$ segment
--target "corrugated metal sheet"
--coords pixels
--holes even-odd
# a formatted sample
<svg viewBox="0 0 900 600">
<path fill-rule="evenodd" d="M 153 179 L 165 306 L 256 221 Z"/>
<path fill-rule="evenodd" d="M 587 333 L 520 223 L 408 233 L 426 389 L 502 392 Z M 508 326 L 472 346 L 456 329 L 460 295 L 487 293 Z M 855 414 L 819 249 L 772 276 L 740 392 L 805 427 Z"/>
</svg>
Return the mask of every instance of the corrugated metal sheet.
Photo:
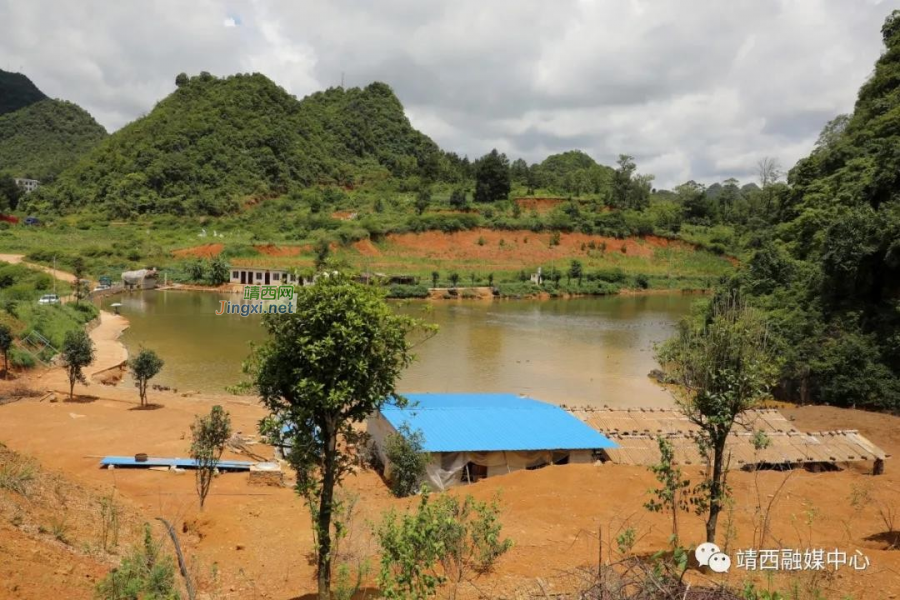
<svg viewBox="0 0 900 600">
<path fill-rule="evenodd" d="M 585 450 L 615 448 L 615 443 L 558 406 L 509 394 L 406 394 L 410 406 L 402 409 L 390 404 L 383 407 L 381 412 L 396 430 L 406 424 L 414 431 L 421 431 L 424 437 L 424 450 L 431 452 L 458 452 L 564 450 Z"/>
<path fill-rule="evenodd" d="M 734 467 L 757 464 L 797 464 L 823 462 L 830 463 L 864 461 L 887 458 L 886 453 L 855 430 L 848 430 L 804 433 L 798 430 L 779 411 L 772 409 L 759 409 L 744 412 L 736 422 L 726 444 Z M 672 444 L 676 461 L 682 464 L 705 464 L 695 440 L 700 429 L 680 412 L 672 409 L 619 409 L 584 407 L 569 409 L 575 416 L 619 444 L 619 448 L 605 451 L 612 461 L 624 464 L 652 465 L 659 461 L 657 437 L 663 436 Z M 756 431 L 764 431 L 769 439 L 768 447 L 757 450 L 752 443 Z"/>
<path fill-rule="evenodd" d="M 101 461 L 101 466 L 129 467 L 144 468 L 163 466 L 167 467 L 190 468 L 197 468 L 198 464 L 195 459 L 150 457 L 145 461 L 136 461 L 134 457 L 116 456 L 106 456 Z M 255 463 L 246 461 L 235 461 L 223 460 L 218 462 L 217 467 L 220 471 L 247 471 Z"/>
</svg>

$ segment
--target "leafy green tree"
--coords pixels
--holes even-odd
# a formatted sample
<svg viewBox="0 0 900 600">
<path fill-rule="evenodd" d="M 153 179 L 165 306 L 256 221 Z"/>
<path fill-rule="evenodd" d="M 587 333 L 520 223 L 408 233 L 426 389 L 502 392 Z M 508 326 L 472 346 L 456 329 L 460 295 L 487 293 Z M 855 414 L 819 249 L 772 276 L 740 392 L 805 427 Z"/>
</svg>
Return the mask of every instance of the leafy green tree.
<svg viewBox="0 0 900 600">
<path fill-rule="evenodd" d="M 462 210 L 466 208 L 467 203 L 466 194 L 464 190 L 457 188 L 452 191 L 449 201 L 451 207 L 456 210 Z"/>
<path fill-rule="evenodd" d="M 450 281 L 453 288 L 456 288 L 458 284 L 460 277 L 460 275 L 456 272 L 451 272 L 449 276 Z"/>
<path fill-rule="evenodd" d="M 727 468 L 725 463 L 726 443 L 736 418 L 743 412 L 756 406 L 768 393 L 775 381 L 778 367 L 765 318 L 759 311 L 749 307 L 737 294 L 724 292 L 713 298 L 702 321 L 683 321 L 676 335 L 658 349 L 657 358 L 666 370 L 669 377 L 678 384 L 677 405 L 690 421 L 699 427 L 698 446 L 709 466 L 700 492 L 704 499 L 697 509 L 708 511 L 706 526 L 707 542 L 715 543 L 718 516 L 728 495 Z"/>
<path fill-rule="evenodd" d="M 189 78 L 186 73 L 182 72 L 177 75 L 175 81 L 176 87 L 181 87 L 189 83 Z"/>
<path fill-rule="evenodd" d="M 147 406 L 147 387 L 150 380 L 158 374 L 164 365 L 164 361 L 152 350 L 142 348 L 137 355 L 132 359 L 128 363 L 133 377 L 137 384 L 139 390 L 140 404 L 143 408 Z"/>
<path fill-rule="evenodd" d="M 573 259 L 570 264 L 567 275 L 569 279 L 574 278 L 578 281 L 579 286 L 581 285 L 583 276 L 584 275 L 583 264 L 578 259 Z"/>
<path fill-rule="evenodd" d="M 326 239 L 320 239 L 316 244 L 314 250 L 315 257 L 314 262 L 316 270 L 321 271 L 326 266 L 330 253 L 330 245 Z"/>
<path fill-rule="evenodd" d="M 11 328 L 6 324 L 0 322 L 0 352 L 2 352 L 4 360 L 4 376 L 8 377 L 9 373 L 8 369 L 9 365 L 8 355 L 13 346 L 14 338 Z"/>
<path fill-rule="evenodd" d="M 220 255 L 215 257 L 210 261 L 209 270 L 209 278 L 211 285 L 218 286 L 228 282 L 230 278 L 229 268 L 228 264 L 223 257 Z"/>
<path fill-rule="evenodd" d="M 509 166 L 509 162 L 505 155 L 499 153 L 495 149 L 479 160 L 476 172 L 476 186 L 474 194 L 474 202 L 493 202 L 499 200 L 504 200 L 508 198 L 511 188 Z"/>
<path fill-rule="evenodd" d="M 7 174 L 0 174 L 0 211 L 5 210 L 14 210 L 17 208 L 19 201 L 23 194 L 23 192 L 15 182 L 14 178 Z"/>
<path fill-rule="evenodd" d="M 431 275 L 432 281 L 432 287 L 436 289 L 439 279 L 439 272 L 437 271 L 432 271 Z"/>
<path fill-rule="evenodd" d="M 196 477 L 196 487 L 202 511 L 217 468 L 227 442 L 231 435 L 231 423 L 229 413 L 220 406 L 215 404 L 207 416 L 197 416 L 191 427 L 192 434 L 191 457 L 197 462 Z"/>
<path fill-rule="evenodd" d="M 671 514 L 672 530 L 671 542 L 673 547 L 679 547 L 678 511 L 689 511 L 691 507 L 691 501 L 690 481 L 684 477 L 682 471 L 676 464 L 674 458 L 674 450 L 672 444 L 662 436 L 658 436 L 657 441 L 660 453 L 660 461 L 650 467 L 661 487 L 651 490 L 653 497 L 644 504 L 645 508 L 652 512 L 667 512 Z"/>
<path fill-rule="evenodd" d="M 407 425 L 403 425 L 397 432 L 389 435 L 385 441 L 385 454 L 390 464 L 390 484 L 392 492 L 398 497 L 405 497 L 413 494 L 417 491 L 422 480 L 426 473 L 427 464 L 430 460 L 430 455 L 424 451 L 424 437 L 421 431 L 412 431 Z"/>
<path fill-rule="evenodd" d="M 319 598 L 329 600 L 331 588 L 334 490 L 353 464 L 353 457 L 349 449 L 360 435 L 356 426 L 390 399 L 403 406 L 404 400 L 396 395 L 395 387 L 400 374 L 412 361 L 410 334 L 421 325 L 411 318 L 396 314 L 383 300 L 376 288 L 353 283 L 336 275 L 299 290 L 294 314 L 264 315 L 263 324 L 269 339 L 256 350 L 247 366 L 262 402 L 272 415 L 263 431 L 271 437 L 286 439 L 290 449 L 287 457 L 297 474 L 297 490 L 310 506 L 315 531 Z"/>
<path fill-rule="evenodd" d="M 82 370 L 93 362 L 95 355 L 95 349 L 92 341 L 83 329 L 69 330 L 65 335 L 60 353 L 70 386 L 69 401 L 74 400 L 74 386 L 77 381 L 87 386 L 87 380 Z"/>
<path fill-rule="evenodd" d="M 76 256 L 73 260 L 73 275 L 75 276 L 75 280 L 73 293 L 77 304 L 89 294 L 89 290 L 88 285 L 85 279 L 85 268 L 84 259 L 80 256 Z"/>
<path fill-rule="evenodd" d="M 636 165 L 632 156 L 621 154 L 617 162 L 617 168 L 613 175 L 610 193 L 610 205 L 616 208 L 638 210 L 643 210 L 648 208 L 653 177 L 648 175 L 639 175 L 636 171 Z"/>
<path fill-rule="evenodd" d="M 189 279 L 193 282 L 202 283 L 206 278 L 207 270 L 207 266 L 203 260 L 191 260 L 186 265 L 186 271 Z"/>
<path fill-rule="evenodd" d="M 417 215 L 422 215 L 431 203 L 431 193 L 427 188 L 424 187 L 416 194 L 415 207 Z"/>
</svg>

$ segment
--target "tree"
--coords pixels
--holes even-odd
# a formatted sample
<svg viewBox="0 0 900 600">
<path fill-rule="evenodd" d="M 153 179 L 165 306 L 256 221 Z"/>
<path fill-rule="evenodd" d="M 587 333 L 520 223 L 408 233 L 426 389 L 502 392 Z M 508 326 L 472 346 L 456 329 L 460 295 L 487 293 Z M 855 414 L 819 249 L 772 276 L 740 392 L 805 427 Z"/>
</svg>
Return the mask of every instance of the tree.
<svg viewBox="0 0 900 600">
<path fill-rule="evenodd" d="M 175 83 L 176 87 L 181 87 L 189 83 L 189 79 L 186 73 L 182 72 L 176 76 Z"/>
<path fill-rule="evenodd" d="M 489 273 L 487 277 L 489 286 L 492 287 L 493 287 L 494 281 L 494 277 L 493 273 Z"/>
<path fill-rule="evenodd" d="M 224 450 L 225 445 L 231 435 L 231 425 L 229 413 L 220 406 L 215 404 L 208 415 L 203 417 L 197 416 L 191 427 L 192 434 L 191 457 L 197 462 L 196 477 L 196 487 L 200 502 L 200 509 L 202 510 L 218 465 Z"/>
<path fill-rule="evenodd" d="M 583 267 L 582 262 L 574 258 L 571 262 L 568 272 L 569 281 L 572 278 L 576 278 L 580 287 L 583 276 Z"/>
<path fill-rule="evenodd" d="M 670 512 L 672 521 L 672 534 L 671 541 L 673 548 L 679 547 L 678 521 L 677 517 L 679 511 L 688 511 L 690 507 L 690 481 L 684 478 L 681 469 L 674 463 L 674 451 L 671 443 L 661 436 L 657 438 L 660 455 L 660 462 L 649 467 L 662 487 L 650 491 L 655 496 L 643 505 L 651 512 L 659 512 L 666 511 Z"/>
<path fill-rule="evenodd" d="M 217 286 L 225 283 L 229 281 L 229 268 L 227 263 L 223 257 L 220 255 L 214 258 L 210 261 L 209 272 L 209 278 L 211 285 Z"/>
<path fill-rule="evenodd" d="M 426 472 L 427 465 L 430 460 L 430 455 L 424 451 L 424 437 L 421 431 L 413 431 L 404 423 L 397 432 L 389 435 L 385 441 L 385 454 L 390 464 L 390 483 L 391 489 L 395 496 L 400 497 L 410 496 L 416 492 Z"/>
<path fill-rule="evenodd" d="M 784 175 L 779 160 L 776 158 L 766 156 L 757 162 L 757 173 L 760 186 L 763 190 L 775 183 Z"/>
<path fill-rule="evenodd" d="M 508 198 L 511 188 L 509 166 L 509 162 L 505 155 L 499 153 L 494 149 L 479 161 L 476 172 L 476 185 L 474 196 L 475 202 L 492 202 Z"/>
<path fill-rule="evenodd" d="M 14 178 L 7 174 L 0 174 L 0 210 L 16 210 L 19 202 L 24 193 L 22 189 L 17 185 Z"/>
<path fill-rule="evenodd" d="M 457 188 L 452 191 L 449 201 L 451 207 L 456 210 L 462 210 L 466 208 L 467 201 L 466 197 L 466 193 L 461 189 Z"/>
<path fill-rule="evenodd" d="M 73 260 L 73 274 L 75 277 L 74 288 L 73 292 L 77 303 L 84 299 L 89 293 L 88 284 L 84 278 L 85 274 L 85 270 L 84 259 L 80 256 L 76 256 Z"/>
<path fill-rule="evenodd" d="M 256 350 L 246 365 L 262 402 L 272 415 L 260 429 L 268 436 L 289 444 L 287 458 L 297 473 L 296 491 L 307 501 L 314 523 L 318 577 L 318 592 L 321 600 L 330 600 L 334 498 L 335 487 L 354 464 L 350 448 L 360 438 L 356 425 L 389 401 L 405 406 L 405 401 L 396 395 L 395 386 L 400 374 L 412 361 L 411 344 L 407 336 L 420 326 L 426 333 L 433 330 L 408 317 L 396 314 L 384 301 L 377 288 L 354 283 L 340 276 L 320 279 L 316 284 L 298 290 L 295 313 L 263 315 L 263 324 L 269 339 Z"/>
<path fill-rule="evenodd" d="M 142 348 L 137 355 L 132 359 L 128 363 L 133 377 L 138 385 L 140 400 L 140 405 L 143 407 L 147 406 L 147 388 L 149 380 L 156 376 L 160 372 L 165 362 L 152 350 Z"/>
<path fill-rule="evenodd" d="M 316 244 L 314 250 L 315 257 L 314 262 L 316 270 L 321 271 L 327 263 L 330 253 L 330 246 L 327 240 L 321 239 Z"/>
<path fill-rule="evenodd" d="M 451 272 L 449 276 L 450 281 L 453 288 L 456 288 L 460 278 L 459 274 L 456 272 Z"/>
<path fill-rule="evenodd" d="M 437 271 L 432 271 L 431 275 L 432 281 L 433 286 L 431 287 L 436 288 L 439 280 L 439 272 Z"/>
<path fill-rule="evenodd" d="M 773 385 L 778 369 L 766 321 L 756 309 L 748 307 L 737 292 L 723 291 L 713 298 L 703 319 L 699 322 L 685 321 L 680 324 L 677 334 L 658 349 L 657 357 L 671 379 L 679 385 L 676 400 L 680 409 L 690 421 L 699 427 L 698 446 L 707 463 L 707 471 L 699 492 L 703 498 L 700 508 L 708 510 L 706 527 L 707 541 L 714 544 L 718 517 L 728 493 L 726 478 L 728 467 L 725 463 L 726 442 L 735 420 L 741 413 L 756 406 Z"/>
<path fill-rule="evenodd" d="M 73 392 L 76 381 L 87 386 L 87 380 L 83 373 L 83 368 L 91 364 L 94 359 L 94 344 L 85 331 L 80 329 L 68 331 L 65 335 L 61 351 L 62 362 L 66 371 L 70 386 L 69 398 L 71 402 L 74 398 Z"/>
<path fill-rule="evenodd" d="M 617 167 L 614 174 L 611 192 L 611 206 L 618 208 L 624 208 L 628 206 L 631 192 L 632 182 L 632 178 L 636 170 L 636 165 L 632 156 L 621 154 L 617 161 Z"/>
<path fill-rule="evenodd" d="M 2 352 L 4 360 L 4 377 L 8 377 L 8 365 L 9 367 L 8 354 L 12 347 L 14 339 L 11 328 L 5 324 L 0 324 L 0 352 Z"/>
<path fill-rule="evenodd" d="M 431 193 L 427 187 L 423 187 L 417 194 L 415 204 L 416 214 L 421 215 L 423 214 L 430 204 L 431 200 Z"/>
</svg>

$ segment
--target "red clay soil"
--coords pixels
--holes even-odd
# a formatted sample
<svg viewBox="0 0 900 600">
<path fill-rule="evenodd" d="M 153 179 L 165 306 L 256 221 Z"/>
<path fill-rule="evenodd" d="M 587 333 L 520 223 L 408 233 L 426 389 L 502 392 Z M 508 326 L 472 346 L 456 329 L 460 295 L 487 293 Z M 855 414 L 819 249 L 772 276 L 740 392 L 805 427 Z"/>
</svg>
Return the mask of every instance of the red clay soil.
<svg viewBox="0 0 900 600">
<path fill-rule="evenodd" d="M 261 253 L 268 256 L 281 257 L 291 257 L 300 255 L 309 249 L 309 246 L 280 246 L 272 244 L 265 245 L 257 245 L 253 247 Z"/>
<path fill-rule="evenodd" d="M 122 503 L 148 520 L 160 515 L 175 520 L 186 555 L 195 558 L 205 572 L 217 564 L 218 585 L 202 584 L 201 592 L 221 598 L 292 598 L 314 592 L 316 586 L 308 556 L 312 547 L 309 515 L 291 488 L 249 487 L 247 474 L 226 474 L 216 479 L 204 513 L 198 513 L 192 474 L 131 470 L 102 471 L 88 454 L 132 454 L 139 451 L 161 456 L 185 456 L 190 446 L 190 426 L 195 414 L 206 412 L 213 403 L 225 405 L 236 429 L 252 434 L 262 408 L 233 397 L 181 397 L 172 393 L 151 392 L 151 400 L 165 406 L 153 411 L 133 411 L 134 390 L 92 387 L 82 390 L 102 397 L 88 403 L 52 403 L 25 400 L 0 407 L 0 438 L 15 450 L 35 456 L 45 467 L 99 493 L 115 485 Z M 550 595 L 569 589 L 568 571 L 596 563 L 598 527 L 603 529 L 604 558 L 615 552 L 615 537 L 623 528 L 634 527 L 638 536 L 634 551 L 645 555 L 665 547 L 670 530 L 667 515 L 647 512 L 642 506 L 657 481 L 645 467 L 606 465 L 567 465 L 494 477 L 455 491 L 485 501 L 499 495 L 504 531 L 516 544 L 500 561 L 495 572 L 477 582 L 485 597 L 525 597 L 517 593 L 541 578 Z M 836 576 L 818 578 L 825 598 L 889 598 L 900 589 L 900 551 L 888 549 L 879 536 L 885 530 L 873 503 L 856 512 L 848 499 L 852 489 L 867 486 L 879 499 L 896 502 L 900 488 L 900 468 L 889 459 L 884 476 L 871 477 L 863 466 L 832 473 L 732 471 L 728 478 L 737 504 L 733 516 L 737 533 L 730 552 L 750 546 L 757 498 L 776 497 L 771 514 L 771 533 L 765 548 L 838 548 L 852 554 L 858 547 L 872 563 L 867 571 L 840 570 Z M 74 564 L 75 575 L 86 579 L 79 592 L 90 587 L 95 567 L 62 560 L 55 554 L 33 561 L 30 546 L 10 539 L 2 529 L 2 542 L 4 584 L 28 586 L 20 598 L 50 598 L 68 581 L 55 573 Z M 377 561 L 368 523 L 377 523 L 383 511 L 392 508 L 402 510 L 419 500 L 394 500 L 379 477 L 368 470 L 346 478 L 345 491 L 359 496 L 354 542 L 343 551 L 364 553 Z M 801 431 L 835 424 L 858 429 L 894 456 L 900 451 L 900 418 L 838 409 L 817 407 L 790 412 Z M 729 576 L 689 572 L 688 581 L 740 585 L 749 573 L 733 567 Z M 703 540 L 703 523 L 687 512 L 681 518 L 681 537 L 689 545 Z M 86 531 L 90 521 L 84 513 L 62 505 L 76 531 Z M 786 590 L 790 581 L 776 573 L 770 588 Z M 470 589 L 462 590 L 460 599 L 480 597 Z M 697 480 L 697 468 L 685 467 L 686 475 Z M 808 575 L 799 574 L 801 589 L 807 589 Z M 254 450 L 267 456 L 272 450 L 258 445 Z M 55 597 L 90 597 L 62 592 Z M 756 582 L 769 587 L 757 573 Z"/>
<path fill-rule="evenodd" d="M 224 248 L 224 245 L 220 243 L 212 243 L 203 245 L 171 251 L 175 257 L 182 258 L 211 258 L 216 256 L 221 253 Z"/>
<path fill-rule="evenodd" d="M 591 241 L 598 252 L 605 243 L 605 253 L 617 252 L 628 256 L 651 257 L 655 249 L 676 247 L 687 249 L 694 249 L 687 242 L 673 241 L 655 236 L 622 239 L 577 233 L 562 233 L 558 246 L 550 246 L 552 233 L 535 233 L 527 230 L 499 231 L 484 229 L 474 229 L 452 233 L 435 232 L 392 234 L 388 236 L 388 241 L 400 254 L 426 258 L 458 260 L 476 259 L 527 264 L 536 264 L 565 257 L 586 256 L 591 252 Z"/>
<path fill-rule="evenodd" d="M 514 199 L 521 209 L 528 211 L 534 210 L 539 214 L 546 214 L 565 201 L 563 198 L 532 198 L 518 198 Z"/>
<path fill-rule="evenodd" d="M 371 240 L 367 238 L 353 243 L 352 246 L 357 252 L 363 256 L 370 257 L 379 257 L 383 253 L 373 244 Z"/>
</svg>

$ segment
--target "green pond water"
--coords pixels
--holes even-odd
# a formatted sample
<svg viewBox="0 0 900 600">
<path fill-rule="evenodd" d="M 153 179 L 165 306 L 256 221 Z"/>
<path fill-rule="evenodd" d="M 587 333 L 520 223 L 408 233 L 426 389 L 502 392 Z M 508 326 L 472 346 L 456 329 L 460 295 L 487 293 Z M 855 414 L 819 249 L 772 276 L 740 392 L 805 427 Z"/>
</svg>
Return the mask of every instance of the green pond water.
<svg viewBox="0 0 900 600">
<path fill-rule="evenodd" d="M 400 392 L 509 392 L 557 403 L 621 406 L 670 406 L 671 398 L 646 376 L 655 366 L 653 344 L 669 336 L 677 320 L 688 313 L 695 297 L 674 295 L 534 301 L 395 303 L 396 309 L 440 325 L 440 333 L 416 347 L 417 360 L 403 375 Z M 106 299 L 104 309 L 112 302 L 122 302 L 121 312 L 131 322 L 122 339 L 132 354 L 143 346 L 157 351 L 167 363 L 154 382 L 186 391 L 220 392 L 241 379 L 241 362 L 248 354 L 250 342 L 260 342 L 265 338 L 259 316 L 215 315 L 221 300 L 239 301 L 238 296 L 205 292 L 149 291 Z"/>
</svg>

